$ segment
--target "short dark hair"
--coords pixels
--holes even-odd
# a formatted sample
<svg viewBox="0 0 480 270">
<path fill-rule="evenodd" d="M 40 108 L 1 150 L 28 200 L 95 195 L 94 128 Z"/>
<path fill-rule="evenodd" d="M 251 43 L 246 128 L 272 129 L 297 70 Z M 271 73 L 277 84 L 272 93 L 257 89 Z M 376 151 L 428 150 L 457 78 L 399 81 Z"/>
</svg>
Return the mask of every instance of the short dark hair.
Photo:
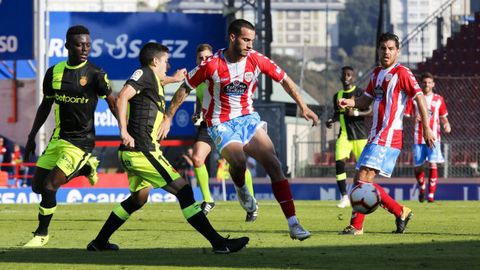
<svg viewBox="0 0 480 270">
<path fill-rule="evenodd" d="M 378 40 L 378 44 L 376 45 L 380 46 L 380 43 L 382 43 L 390 40 L 395 41 L 396 48 L 399 49 L 400 47 L 399 39 L 398 36 L 392 33 L 388 32 L 381 34 Z"/>
<path fill-rule="evenodd" d="M 434 78 L 433 74 L 430 73 L 430 72 L 426 72 L 421 75 L 421 80 L 426 79 L 424 78 L 429 78 L 433 80 L 434 80 Z"/>
<path fill-rule="evenodd" d="M 241 31 L 241 28 L 244 27 L 255 31 L 255 26 L 246 20 L 242 19 L 237 19 L 230 23 L 230 24 L 228 28 L 228 35 L 232 34 L 232 33 L 237 36 L 240 35 Z"/>
<path fill-rule="evenodd" d="M 76 26 L 72 26 L 67 30 L 66 37 L 67 42 L 70 41 L 71 41 L 71 37 L 74 35 L 78 35 L 83 34 L 90 35 L 89 29 L 82 25 L 74 25 Z"/>
<path fill-rule="evenodd" d="M 212 52 L 213 52 L 213 48 L 210 44 L 204 43 L 203 44 L 199 44 L 196 49 L 196 50 L 197 55 L 198 53 L 203 51 L 208 50 Z"/>
<path fill-rule="evenodd" d="M 165 46 L 161 44 L 154 42 L 149 42 L 144 45 L 141 50 L 139 56 L 139 60 L 142 67 L 150 65 L 153 60 L 153 58 L 158 56 L 160 54 L 169 52 L 169 49 Z"/>
<path fill-rule="evenodd" d="M 347 70 L 355 71 L 354 70 L 354 68 L 350 66 L 343 66 L 341 69 L 342 73 L 343 72 Z"/>
</svg>

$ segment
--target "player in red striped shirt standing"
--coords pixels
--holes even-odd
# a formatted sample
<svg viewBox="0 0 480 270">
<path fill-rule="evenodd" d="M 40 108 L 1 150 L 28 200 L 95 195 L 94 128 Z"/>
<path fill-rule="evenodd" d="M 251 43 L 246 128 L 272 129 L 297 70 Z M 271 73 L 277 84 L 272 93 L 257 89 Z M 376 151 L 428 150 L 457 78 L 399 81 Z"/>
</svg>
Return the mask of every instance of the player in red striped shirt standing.
<svg viewBox="0 0 480 270">
<path fill-rule="evenodd" d="M 423 130 L 422 123 L 418 108 L 418 104 L 413 100 L 407 104 L 405 116 L 414 118 L 414 140 L 413 153 L 415 170 L 415 176 L 419 186 L 419 201 L 424 203 L 426 190 L 426 184 L 424 180 L 424 164 L 428 159 L 429 165 L 429 185 L 428 202 L 434 202 L 434 196 L 437 186 L 438 174 L 437 163 L 444 163 L 444 159 L 441 151 L 440 136 L 440 124 L 446 133 L 450 133 L 451 127 L 447 117 L 448 113 L 446 105 L 443 97 L 433 92 L 435 85 L 433 74 L 427 72 L 421 75 L 421 81 L 422 91 L 425 97 L 429 118 L 428 123 L 433 133 L 435 140 L 435 145 L 432 149 L 428 147 L 423 137 Z"/>
<path fill-rule="evenodd" d="M 361 109 L 368 108 L 373 101 L 373 112 L 372 125 L 367 144 L 364 149 L 356 165 L 356 173 L 354 177 L 354 184 L 357 185 L 363 182 L 372 182 L 380 194 L 382 206 L 396 217 L 396 233 L 404 233 L 408 222 L 413 215 L 411 209 L 396 202 L 380 185 L 373 183 L 374 177 L 378 174 L 386 177 L 390 177 L 395 166 L 396 160 L 402 148 L 403 115 L 408 100 L 415 99 L 418 105 L 424 131 L 423 136 L 427 145 L 431 148 L 434 143 L 435 139 L 428 124 L 428 116 L 425 99 L 421 89 L 411 71 L 397 62 L 400 51 L 398 37 L 391 33 L 385 33 L 380 36 L 377 49 L 379 57 L 380 66 L 373 71 L 368 85 L 363 96 L 352 99 L 339 99 L 338 103 L 341 108 L 357 108 Z M 340 234 L 358 235 L 363 234 L 363 224 L 365 215 L 354 211 L 349 225 Z"/>
<path fill-rule="evenodd" d="M 253 95 L 256 89 L 260 73 L 264 73 L 280 84 L 295 101 L 299 107 L 301 116 L 307 120 L 311 120 L 313 126 L 317 125 L 318 117 L 304 102 L 297 90 L 295 84 L 280 67 L 267 57 L 253 50 L 253 42 L 255 38 L 255 27 L 249 22 L 240 18 L 232 22 L 228 29 L 229 47 L 218 51 L 191 71 L 173 97 L 159 131 L 159 139 L 164 139 L 170 128 L 171 118 L 190 92 L 204 81 L 208 86 L 204 93 L 202 109 L 209 133 L 217 149 L 230 165 L 230 172 L 241 205 L 249 214 L 258 210 L 255 198 L 250 194 L 245 184 L 245 176 L 247 155 L 252 157 L 262 164 L 270 177 L 274 195 L 279 203 L 288 222 L 291 239 L 303 240 L 311 236 L 310 232 L 301 226 L 295 214 L 295 207 L 288 180 L 283 173 L 281 164 L 276 155 L 274 146 L 266 131 L 266 124 L 253 109 Z"/>
</svg>

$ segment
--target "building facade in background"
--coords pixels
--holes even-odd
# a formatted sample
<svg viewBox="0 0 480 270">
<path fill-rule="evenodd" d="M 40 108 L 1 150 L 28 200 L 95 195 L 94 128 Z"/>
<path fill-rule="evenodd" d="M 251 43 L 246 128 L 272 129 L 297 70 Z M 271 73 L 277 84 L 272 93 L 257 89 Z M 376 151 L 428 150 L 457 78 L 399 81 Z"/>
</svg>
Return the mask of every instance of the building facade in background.
<svg viewBox="0 0 480 270">
<path fill-rule="evenodd" d="M 398 35 L 402 41 L 407 38 L 408 34 L 414 31 L 418 26 L 423 24 L 433 14 L 440 10 L 443 5 L 447 7 L 441 12 L 430 22 L 426 24 L 425 28 L 412 38 L 409 43 L 402 48 L 402 53 L 400 56 L 400 62 L 404 63 L 410 66 L 415 66 L 416 63 L 423 62 L 427 57 L 431 57 L 433 52 L 440 45 L 446 45 L 447 38 L 451 36 L 453 31 L 458 31 L 459 24 L 465 23 L 471 13 L 470 8 L 470 0 L 391 0 L 389 3 L 390 23 L 393 27 L 393 32 Z"/>
</svg>

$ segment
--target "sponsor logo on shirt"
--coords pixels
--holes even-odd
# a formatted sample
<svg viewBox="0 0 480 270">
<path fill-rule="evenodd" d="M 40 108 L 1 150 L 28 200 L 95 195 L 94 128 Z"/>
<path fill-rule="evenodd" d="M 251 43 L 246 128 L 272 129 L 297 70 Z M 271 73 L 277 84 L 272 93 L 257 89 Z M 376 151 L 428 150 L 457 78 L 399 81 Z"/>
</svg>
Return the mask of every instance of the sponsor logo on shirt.
<svg viewBox="0 0 480 270">
<path fill-rule="evenodd" d="M 382 99 L 384 95 L 384 91 L 381 86 L 377 86 L 374 90 L 374 92 L 373 90 L 376 99 L 378 100 Z"/>
<path fill-rule="evenodd" d="M 62 95 L 55 93 L 55 98 L 57 102 L 68 103 L 80 104 L 84 104 L 88 103 L 89 99 L 85 97 L 80 97 L 68 96 L 64 94 Z"/>
<path fill-rule="evenodd" d="M 235 80 L 235 81 L 228 84 L 223 88 L 223 91 L 229 96 L 239 96 L 244 94 L 248 87 L 248 86 L 246 83 Z"/>
</svg>

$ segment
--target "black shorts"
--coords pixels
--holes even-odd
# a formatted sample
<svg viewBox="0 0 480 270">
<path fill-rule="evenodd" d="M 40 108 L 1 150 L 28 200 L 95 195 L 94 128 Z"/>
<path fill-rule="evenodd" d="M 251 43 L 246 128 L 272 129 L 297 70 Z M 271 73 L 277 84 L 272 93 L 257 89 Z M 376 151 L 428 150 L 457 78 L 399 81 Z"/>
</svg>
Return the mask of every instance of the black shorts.
<svg viewBox="0 0 480 270">
<path fill-rule="evenodd" d="M 195 141 L 197 142 L 198 141 L 204 142 L 210 145 L 211 146 L 213 146 L 213 142 L 207 131 L 207 126 L 205 121 L 202 121 L 200 125 L 197 130 L 197 136 Z"/>
</svg>

